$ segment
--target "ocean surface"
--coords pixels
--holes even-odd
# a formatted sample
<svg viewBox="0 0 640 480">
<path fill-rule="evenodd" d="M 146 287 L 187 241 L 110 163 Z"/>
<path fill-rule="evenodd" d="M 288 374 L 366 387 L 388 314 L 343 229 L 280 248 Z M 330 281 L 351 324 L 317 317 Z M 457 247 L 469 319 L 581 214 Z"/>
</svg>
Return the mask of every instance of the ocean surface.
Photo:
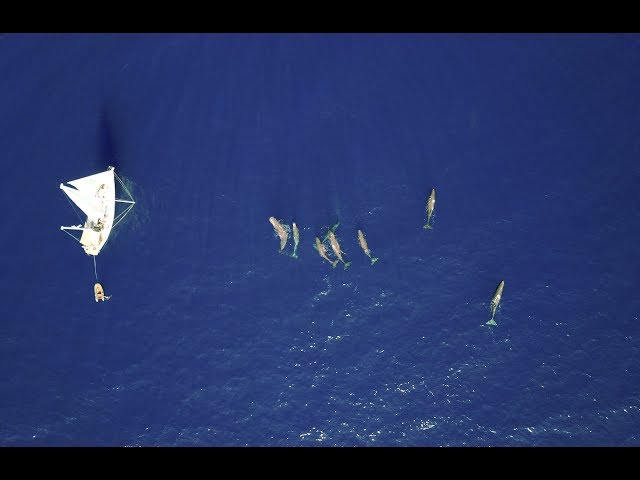
<svg viewBox="0 0 640 480">
<path fill-rule="evenodd" d="M 0 34 L 0 197 L 3 207 L 0 247 L 0 446 L 640 446 L 640 189 L 640 35 L 612 34 L 25 34 Z M 137 202 L 94 261 L 59 226 L 81 223 L 59 184 L 105 170 L 111 164 Z M 339 222 L 335 231 L 349 267 L 331 265 L 314 250 L 314 239 Z M 282 254 L 270 217 L 301 228 L 296 260 L 291 238 Z M 491 297 L 501 279 L 506 282 L 493 327 L 488 325 Z M 426 200 L 433 187 L 437 198 L 431 229 L 425 229 Z M 97 276 L 111 300 L 95 303 L 92 290 Z M 377 261 L 373 266 L 357 242 L 361 228 Z"/>
</svg>

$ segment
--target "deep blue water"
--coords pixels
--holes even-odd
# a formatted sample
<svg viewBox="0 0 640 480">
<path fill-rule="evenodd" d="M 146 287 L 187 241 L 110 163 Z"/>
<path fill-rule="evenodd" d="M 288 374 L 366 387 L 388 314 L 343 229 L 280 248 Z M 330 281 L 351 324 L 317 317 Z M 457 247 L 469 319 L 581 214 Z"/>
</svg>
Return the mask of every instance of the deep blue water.
<svg viewBox="0 0 640 480">
<path fill-rule="evenodd" d="M 0 198 L 3 204 L 0 345 L 0 446 L 640 446 L 640 298 L 638 294 L 640 229 L 640 35 L 334 34 L 330 35 L 8 34 L 0 36 Z M 98 276 L 112 300 L 95 303 L 93 260 L 58 227 L 79 222 L 58 184 L 106 169 L 109 164 L 129 183 L 137 204 L 97 258 Z M 333 268 L 313 250 L 313 239 L 339 220 L 337 234 L 351 268 Z M 302 228 L 298 260 L 278 253 L 279 243 L 268 220 L 271 215 Z M 494 327 L 487 327 L 491 295 L 502 278 L 506 284 Z M 432 187 L 437 190 L 434 229 L 424 230 L 426 199 Z M 356 230 L 362 229 L 378 262 L 373 267 L 358 245 Z"/>
</svg>

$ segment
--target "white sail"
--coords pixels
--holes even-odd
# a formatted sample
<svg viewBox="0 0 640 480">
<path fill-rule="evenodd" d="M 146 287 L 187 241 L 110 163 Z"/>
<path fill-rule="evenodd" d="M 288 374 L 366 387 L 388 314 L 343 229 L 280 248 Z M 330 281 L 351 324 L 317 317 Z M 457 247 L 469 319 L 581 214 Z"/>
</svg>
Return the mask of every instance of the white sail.
<svg viewBox="0 0 640 480">
<path fill-rule="evenodd" d="M 81 230 L 82 234 L 79 241 L 88 255 L 97 255 L 106 242 L 113 226 L 116 215 L 115 210 L 116 199 L 115 190 L 115 174 L 113 166 L 106 171 L 66 182 L 76 188 L 74 188 L 61 184 L 60 187 L 74 204 L 78 206 L 87 216 L 83 227 L 61 227 L 62 230 Z M 135 202 L 131 199 L 129 209 Z"/>
<path fill-rule="evenodd" d="M 60 187 L 67 195 L 87 216 L 96 222 L 100 215 L 100 204 L 96 202 L 95 198 L 76 189 L 61 184 Z"/>
<path fill-rule="evenodd" d="M 114 184 L 114 175 L 113 170 L 109 170 L 66 182 L 80 191 L 88 193 L 92 195 L 95 193 L 102 184 Z"/>
</svg>

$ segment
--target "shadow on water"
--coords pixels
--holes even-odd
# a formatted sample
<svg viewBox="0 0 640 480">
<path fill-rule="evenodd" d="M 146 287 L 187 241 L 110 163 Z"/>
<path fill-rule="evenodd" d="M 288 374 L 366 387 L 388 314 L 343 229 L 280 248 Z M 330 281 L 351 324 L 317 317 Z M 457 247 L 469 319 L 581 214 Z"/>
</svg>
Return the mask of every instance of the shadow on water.
<svg viewBox="0 0 640 480">
<path fill-rule="evenodd" d="M 118 152 L 116 145 L 114 133 L 109 113 L 106 106 L 102 105 L 100 113 L 98 129 L 98 143 L 99 141 L 98 153 L 100 165 L 106 167 L 112 165 L 118 167 L 120 166 L 115 163 L 119 159 Z"/>
</svg>

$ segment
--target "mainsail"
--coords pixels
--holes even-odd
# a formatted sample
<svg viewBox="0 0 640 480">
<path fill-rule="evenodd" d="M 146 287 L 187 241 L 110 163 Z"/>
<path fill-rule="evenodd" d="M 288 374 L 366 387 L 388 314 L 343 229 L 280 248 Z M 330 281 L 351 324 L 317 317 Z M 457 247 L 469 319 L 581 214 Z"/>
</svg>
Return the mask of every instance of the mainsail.
<svg viewBox="0 0 640 480">
<path fill-rule="evenodd" d="M 114 167 L 109 166 L 106 171 L 66 182 L 72 187 L 60 183 L 60 187 L 73 203 L 79 207 L 86 216 L 84 223 L 77 226 L 61 226 L 61 229 L 79 241 L 86 253 L 94 256 L 98 254 L 106 242 L 112 229 L 118 224 L 131 209 L 135 203 L 121 179 L 115 174 Z M 116 199 L 116 185 L 115 180 L 117 180 L 130 199 Z M 116 203 L 128 204 L 121 213 L 116 213 Z M 74 236 L 68 231 L 82 231 L 80 238 Z"/>
</svg>

